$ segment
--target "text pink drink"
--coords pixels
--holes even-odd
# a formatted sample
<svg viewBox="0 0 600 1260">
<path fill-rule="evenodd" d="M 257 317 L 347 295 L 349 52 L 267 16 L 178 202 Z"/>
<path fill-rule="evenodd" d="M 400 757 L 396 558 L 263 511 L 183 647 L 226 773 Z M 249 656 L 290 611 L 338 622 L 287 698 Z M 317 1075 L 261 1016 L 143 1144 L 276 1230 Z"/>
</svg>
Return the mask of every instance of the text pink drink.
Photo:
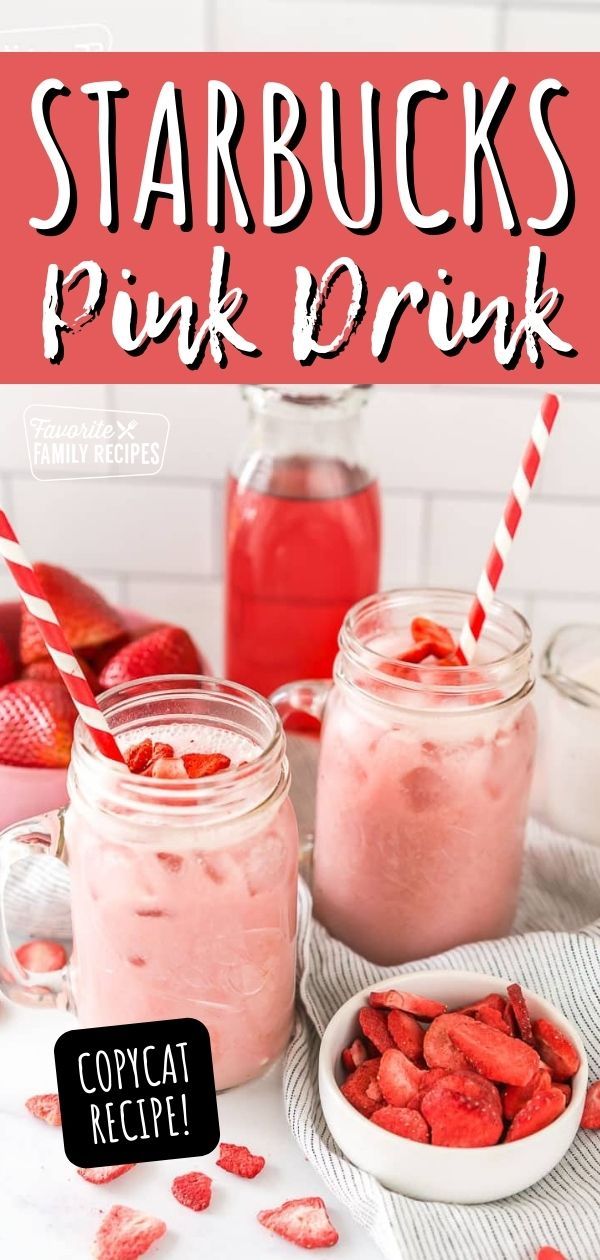
<svg viewBox="0 0 600 1260">
<path fill-rule="evenodd" d="M 217 1088 L 223 1089 L 260 1075 L 281 1054 L 289 1037 L 293 1018 L 298 838 L 294 813 L 288 798 L 289 778 L 282 727 L 270 704 L 247 689 L 207 679 L 155 679 L 116 689 L 101 700 L 123 752 L 147 738 L 170 744 L 176 754 L 220 752 L 230 758 L 231 766 L 205 779 L 155 778 L 133 774 L 99 756 L 82 724 L 78 724 L 69 779 L 70 804 L 64 826 L 66 859 L 70 868 L 74 946 L 69 979 L 75 1011 L 86 1026 L 194 1016 L 204 1022 L 210 1032 Z"/>
<path fill-rule="evenodd" d="M 348 614 L 341 635 L 333 690 L 327 703 L 320 758 L 314 862 L 315 911 L 330 932 L 376 963 L 389 964 L 424 957 L 468 941 L 500 936 L 511 929 L 522 864 L 524 834 L 536 739 L 536 722 L 530 698 L 532 689 L 530 632 L 518 613 L 494 603 L 475 663 L 470 668 L 412 664 L 387 672 L 409 643 L 411 618 L 423 615 L 441 623 L 457 635 L 468 607 L 468 596 L 456 592 L 396 592 L 364 601 Z"/>
</svg>

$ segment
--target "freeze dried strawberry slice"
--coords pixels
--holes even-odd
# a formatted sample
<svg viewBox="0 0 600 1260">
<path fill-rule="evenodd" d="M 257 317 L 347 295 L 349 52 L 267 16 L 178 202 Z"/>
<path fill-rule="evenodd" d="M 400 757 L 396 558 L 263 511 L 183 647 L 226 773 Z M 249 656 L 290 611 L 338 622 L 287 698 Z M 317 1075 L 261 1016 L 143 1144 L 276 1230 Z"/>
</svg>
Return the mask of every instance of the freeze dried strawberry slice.
<svg viewBox="0 0 600 1260">
<path fill-rule="evenodd" d="M 166 1233 L 166 1225 L 162 1220 L 125 1206 L 114 1205 L 107 1213 L 100 1225 L 95 1237 L 92 1254 L 95 1260 L 135 1260 L 146 1253 L 154 1243 Z"/>
<path fill-rule="evenodd" d="M 420 663 L 427 659 L 432 653 L 432 648 L 428 640 L 424 641 L 406 649 L 398 659 L 401 663 Z"/>
<path fill-rule="evenodd" d="M 560 1116 L 566 1107 L 566 1100 L 564 1095 L 559 1089 L 553 1088 L 535 1094 L 517 1114 L 512 1122 L 506 1137 L 507 1144 L 529 1136 L 545 1128 Z"/>
<path fill-rule="evenodd" d="M 466 1024 L 452 1026 L 449 1030 L 449 1038 L 479 1074 L 497 1082 L 523 1086 L 527 1084 L 540 1066 L 539 1056 L 533 1048 L 515 1038 L 473 1020 L 467 1020 Z"/>
<path fill-rule="evenodd" d="M 421 1114 L 413 1109 L 393 1107 L 389 1105 L 376 1110 L 371 1118 L 374 1123 L 394 1134 L 408 1139 L 426 1144 L 430 1141 L 429 1127 Z"/>
<path fill-rule="evenodd" d="M 120 1164 L 120 1165 L 96 1167 L 97 1168 L 77 1168 L 78 1174 L 86 1181 L 93 1184 L 107 1184 L 120 1177 L 137 1166 L 134 1164 Z"/>
<path fill-rule="evenodd" d="M 578 1070 L 580 1065 L 580 1057 L 576 1048 L 567 1036 L 550 1021 L 545 1019 L 539 1019 L 533 1022 L 533 1033 L 536 1047 L 542 1059 L 548 1066 L 553 1076 L 558 1080 L 570 1080 Z"/>
<path fill-rule="evenodd" d="M 379 1011 L 364 1006 L 359 1012 L 358 1019 L 362 1033 L 380 1054 L 393 1047 L 394 1043 L 388 1029 L 386 1016 Z"/>
<path fill-rule="evenodd" d="M 501 995 L 497 993 L 490 993 L 478 1002 L 470 1004 L 460 1009 L 455 1013 L 468 1014 L 475 1016 L 478 1014 L 482 1007 L 490 1007 L 504 1015 L 506 1004 L 506 999 Z"/>
<path fill-rule="evenodd" d="M 166 757 L 161 757 L 151 763 L 150 773 L 151 777 L 159 779 L 186 779 L 187 775 L 182 758 Z"/>
<path fill-rule="evenodd" d="M 592 1130 L 600 1129 L 600 1080 L 592 1084 L 588 1089 L 581 1122 L 581 1128 Z"/>
<path fill-rule="evenodd" d="M 386 1051 L 382 1057 L 378 1075 L 379 1086 L 387 1103 L 396 1107 L 406 1107 L 418 1094 L 423 1074 L 419 1068 L 398 1049 L 394 1048 Z"/>
<path fill-rule="evenodd" d="M 500 1111 L 483 1098 L 470 1098 L 461 1093 L 446 1089 L 442 1082 L 424 1096 L 422 1102 L 422 1114 L 431 1128 L 431 1144 L 438 1146 L 467 1148 L 492 1146 L 498 1142 L 503 1132 L 503 1123 Z"/>
<path fill-rule="evenodd" d="M 305 1249 L 314 1249 L 334 1246 L 340 1239 L 330 1220 L 324 1202 L 319 1196 L 287 1201 L 276 1209 L 261 1211 L 257 1218 L 260 1224 L 290 1242 Z"/>
<path fill-rule="evenodd" d="M 261 1156 L 253 1155 L 247 1147 L 221 1142 L 220 1147 L 220 1156 L 216 1164 L 226 1171 L 246 1179 L 253 1179 L 261 1172 L 265 1165 L 265 1159 Z"/>
<path fill-rule="evenodd" d="M 124 754 L 126 763 L 130 771 L 135 774 L 143 774 L 152 762 L 153 756 L 153 744 L 150 738 L 146 738 L 140 743 L 128 749 Z"/>
<path fill-rule="evenodd" d="M 169 759 L 174 757 L 174 748 L 170 743 L 156 741 L 153 744 L 152 754 L 154 759 L 164 758 Z"/>
<path fill-rule="evenodd" d="M 369 1099 L 380 1105 L 385 1101 L 379 1084 L 377 1079 L 373 1079 L 366 1088 L 366 1094 Z"/>
<path fill-rule="evenodd" d="M 34 1117 L 39 1119 L 53 1127 L 61 1127 L 61 1117 L 59 1100 L 57 1094 L 52 1093 L 33 1096 L 26 1100 L 25 1105 L 28 1110 Z"/>
<path fill-rule="evenodd" d="M 198 779 L 210 776 L 228 768 L 231 763 L 231 759 L 225 755 L 220 753 L 201 754 L 197 753 L 188 753 L 182 758 L 188 778 Z"/>
<path fill-rule="evenodd" d="M 171 1186 L 172 1193 L 177 1201 L 184 1206 L 196 1212 L 205 1210 L 210 1206 L 212 1191 L 212 1179 L 208 1176 L 201 1172 L 191 1172 L 179 1176 L 174 1179 Z"/>
<path fill-rule="evenodd" d="M 411 631 L 414 641 L 418 644 L 426 642 L 435 656 L 442 658 L 455 653 L 456 645 L 452 635 L 445 627 L 427 618 L 417 617 L 411 622 Z"/>
<path fill-rule="evenodd" d="M 348 1072 L 353 1072 L 355 1068 L 359 1067 L 367 1058 L 367 1051 L 365 1046 L 361 1039 L 356 1038 L 351 1045 L 342 1051 L 342 1061 L 343 1065 Z"/>
<path fill-rule="evenodd" d="M 445 1073 L 442 1078 L 434 1083 L 433 1087 L 459 1094 L 476 1101 L 482 1101 L 494 1108 L 502 1116 L 502 1102 L 499 1091 L 492 1082 L 474 1072 Z M 427 1089 L 424 1095 L 429 1092 Z"/>
<path fill-rule="evenodd" d="M 531 1019 L 525 998 L 519 984 L 514 983 L 508 986 L 507 992 L 511 1008 L 515 1018 L 521 1038 L 528 1044 L 533 1045 L 534 1041 Z"/>
<path fill-rule="evenodd" d="M 451 1029 L 465 1026 L 470 1028 L 473 1024 L 473 1020 L 469 1016 L 459 1013 L 450 1013 L 442 1015 L 435 1019 L 425 1034 L 423 1050 L 426 1063 L 431 1068 L 440 1068 L 451 1071 L 471 1070 L 471 1064 L 454 1044 L 449 1035 Z"/>
<path fill-rule="evenodd" d="M 504 1115 L 507 1120 L 512 1120 L 531 1098 L 535 1094 L 552 1088 L 552 1080 L 549 1070 L 543 1066 L 532 1078 L 528 1085 L 521 1087 L 509 1085 L 505 1088 L 503 1098 L 503 1107 Z"/>
<path fill-rule="evenodd" d="M 433 1020 L 447 1011 L 447 1006 L 439 1002 L 404 991 L 394 990 L 374 991 L 369 994 L 369 1005 L 376 1008 L 395 1009 L 405 1011 L 420 1019 Z"/>
<path fill-rule="evenodd" d="M 388 1013 L 387 1028 L 395 1046 L 403 1052 L 412 1062 L 422 1059 L 424 1036 L 424 1029 L 413 1016 L 404 1011 L 393 1009 Z"/>
<path fill-rule="evenodd" d="M 554 1088 L 558 1089 L 564 1094 L 566 1101 L 566 1105 L 568 1106 L 571 1100 L 572 1096 L 572 1087 L 568 1083 L 564 1082 L 554 1082 Z"/>
<path fill-rule="evenodd" d="M 377 1078 L 381 1059 L 379 1057 L 367 1060 L 352 1073 L 341 1086 L 341 1092 L 349 1103 L 364 1116 L 368 1118 L 377 1107 L 377 1103 L 369 1097 L 366 1091 L 371 1082 Z"/>
<path fill-rule="evenodd" d="M 504 1034 L 513 1037 L 513 1028 L 512 1023 L 509 1023 L 503 1014 L 490 1005 L 482 1004 L 474 1016 L 477 1021 L 504 1033 Z"/>
<path fill-rule="evenodd" d="M 558 1252 L 556 1249 L 549 1247 L 543 1247 L 537 1254 L 537 1260 L 566 1260 L 562 1253 Z"/>
<path fill-rule="evenodd" d="M 67 963 L 67 956 L 63 947 L 56 942 L 47 940 L 32 940 L 21 945 L 15 952 L 18 961 L 24 969 L 34 973 L 45 973 L 60 970 Z"/>
</svg>

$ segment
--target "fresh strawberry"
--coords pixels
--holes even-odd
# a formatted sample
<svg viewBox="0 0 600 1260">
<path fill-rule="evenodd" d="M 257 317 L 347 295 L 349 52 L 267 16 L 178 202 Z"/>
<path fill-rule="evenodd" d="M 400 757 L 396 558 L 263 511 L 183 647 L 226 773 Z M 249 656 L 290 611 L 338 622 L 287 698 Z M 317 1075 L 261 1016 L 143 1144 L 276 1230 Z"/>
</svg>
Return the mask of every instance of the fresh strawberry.
<svg viewBox="0 0 600 1260">
<path fill-rule="evenodd" d="M 201 1172 L 192 1172 L 178 1176 L 174 1179 L 171 1186 L 172 1193 L 178 1202 L 184 1206 L 196 1212 L 205 1210 L 210 1206 L 212 1191 L 212 1178 Z"/>
<path fill-rule="evenodd" d="M 590 1085 L 587 1092 L 581 1123 L 581 1128 L 592 1130 L 600 1129 L 600 1080 Z"/>
<path fill-rule="evenodd" d="M 92 1184 L 100 1185 L 109 1183 L 125 1174 L 137 1166 L 134 1164 L 122 1164 L 111 1166 L 104 1166 L 93 1168 L 77 1168 L 78 1174 L 86 1181 Z"/>
<path fill-rule="evenodd" d="M 421 1114 L 413 1109 L 392 1107 L 388 1105 L 380 1108 L 374 1112 L 371 1118 L 374 1123 L 394 1134 L 411 1140 L 423 1143 L 429 1143 L 430 1139 L 429 1127 Z"/>
<path fill-rule="evenodd" d="M 312 1197 L 287 1201 L 277 1208 L 260 1212 L 257 1218 L 260 1224 L 292 1243 L 306 1249 L 314 1249 L 334 1246 L 340 1238 L 330 1221 L 324 1201 L 319 1197 Z"/>
<path fill-rule="evenodd" d="M 53 1127 L 61 1127 L 61 1117 L 59 1100 L 57 1094 L 43 1094 L 30 1097 L 26 1100 L 25 1105 L 28 1110 L 34 1117 L 44 1121 L 47 1124 Z"/>
<path fill-rule="evenodd" d="M 432 1020 L 446 1012 L 448 1008 L 442 1003 L 407 992 L 395 990 L 370 992 L 369 1002 L 372 1007 L 379 1008 L 395 1009 L 405 1011 L 420 1019 Z"/>
<path fill-rule="evenodd" d="M 108 643 L 118 638 L 122 633 L 123 627 L 121 618 L 98 592 L 65 569 L 45 564 L 36 564 L 35 572 L 72 648 L 78 652 Z M 20 643 L 20 654 L 23 665 L 27 666 L 38 660 L 45 660 L 48 654 L 36 619 L 25 609 L 22 616 Z"/>
<path fill-rule="evenodd" d="M 509 1143 L 529 1136 L 548 1126 L 564 1112 L 566 1105 L 565 1095 L 555 1087 L 535 1094 L 517 1114 L 511 1124 L 505 1140 Z"/>
<path fill-rule="evenodd" d="M 4 637 L 0 635 L 0 688 L 15 680 L 17 673 L 17 667 L 11 651 Z"/>
<path fill-rule="evenodd" d="M 130 643 L 117 652 L 101 671 L 99 682 L 103 690 L 142 678 L 174 674 L 194 675 L 201 672 L 200 656 L 191 638 L 185 630 L 172 626 L 163 626 Z"/>
<path fill-rule="evenodd" d="M 520 985 L 514 983 L 508 987 L 507 992 L 511 1008 L 513 1012 L 518 1028 L 520 1037 L 528 1044 L 533 1045 L 534 1041 L 531 1019 L 527 1005 Z"/>
<path fill-rule="evenodd" d="M 449 1027 L 450 1040 L 480 1074 L 497 1082 L 522 1086 L 526 1085 L 540 1066 L 539 1056 L 532 1047 L 517 1039 L 480 1023 L 467 1019 L 466 1024 Z"/>
<path fill-rule="evenodd" d="M 25 667 L 22 672 L 22 678 L 57 683 L 64 687 L 60 673 L 50 656 L 45 659 L 36 661 Z M 91 690 L 95 696 L 100 690 L 97 676 L 87 661 L 83 657 L 76 654 L 78 663 Z"/>
<path fill-rule="evenodd" d="M 401 1050 L 410 1059 L 415 1062 L 421 1060 L 423 1052 L 424 1035 L 424 1029 L 413 1016 L 404 1011 L 393 1009 L 389 1013 L 387 1021 L 388 1031 L 396 1047 Z"/>
<path fill-rule="evenodd" d="M 94 1260 L 135 1260 L 146 1253 L 154 1243 L 166 1233 L 166 1226 L 164 1222 L 154 1217 L 125 1206 L 115 1205 L 109 1209 L 101 1223 L 94 1239 L 93 1254 Z"/>
<path fill-rule="evenodd" d="M 533 1023 L 533 1033 L 536 1047 L 541 1057 L 550 1069 L 552 1076 L 559 1080 L 569 1080 L 577 1071 L 580 1065 L 580 1056 L 575 1046 L 564 1033 L 548 1020 L 540 1019 Z"/>
<path fill-rule="evenodd" d="M 45 973 L 60 970 L 67 963 L 67 956 L 63 947 L 54 941 L 42 940 L 32 940 L 21 945 L 15 952 L 17 959 L 23 968 L 33 973 Z"/>
<path fill-rule="evenodd" d="M 552 1080 L 549 1070 L 545 1067 L 541 1067 L 537 1073 L 533 1076 L 528 1084 L 522 1087 L 512 1085 L 506 1086 L 503 1092 L 503 1110 L 506 1120 L 513 1120 L 518 1113 L 531 1099 L 535 1094 L 552 1088 Z"/>
<path fill-rule="evenodd" d="M 380 1012 L 369 1007 L 364 1007 L 359 1011 L 358 1020 L 363 1035 L 381 1055 L 387 1050 L 393 1048 L 394 1042 L 388 1030 L 386 1016 Z"/>
<path fill-rule="evenodd" d="M 431 1128 L 431 1144 L 438 1146 L 468 1148 L 494 1146 L 501 1138 L 503 1131 L 503 1123 L 500 1111 L 482 1098 L 470 1098 L 461 1093 L 443 1088 L 445 1083 L 441 1083 L 425 1095 L 422 1102 L 422 1113 Z"/>
<path fill-rule="evenodd" d="M 64 768 L 69 764 L 76 713 L 73 705 L 63 685 L 32 680 L 21 680 L 9 684 L 0 690 L 0 763 L 27 767 Z"/>
<path fill-rule="evenodd" d="M 226 1171 L 246 1179 L 253 1179 L 261 1172 L 265 1165 L 264 1157 L 252 1154 L 247 1147 L 223 1142 L 220 1145 L 220 1154 L 217 1165 Z"/>
<path fill-rule="evenodd" d="M 367 1051 L 365 1046 L 361 1039 L 356 1038 L 351 1045 L 342 1051 L 342 1063 L 347 1072 L 352 1072 L 366 1060 L 367 1056 Z"/>
<path fill-rule="evenodd" d="M 393 1048 L 385 1051 L 382 1057 L 378 1075 L 378 1081 L 384 1097 L 387 1103 L 396 1107 L 406 1107 L 415 1097 L 418 1093 L 422 1079 L 422 1071 L 398 1049 Z"/>
<path fill-rule="evenodd" d="M 349 1103 L 364 1116 L 369 1117 L 377 1107 L 376 1101 L 370 1098 L 366 1090 L 372 1081 L 377 1078 L 381 1059 L 377 1057 L 365 1061 L 352 1073 L 341 1086 L 341 1092 Z"/>
<path fill-rule="evenodd" d="M 198 779 L 211 776 L 229 767 L 232 759 L 221 753 L 200 754 L 196 753 L 187 753 L 182 758 L 188 777 L 192 779 Z"/>
<path fill-rule="evenodd" d="M 440 1016 L 434 1020 L 425 1035 L 423 1048 L 425 1061 L 430 1068 L 441 1068 L 451 1071 L 471 1071 L 471 1064 L 454 1044 L 450 1037 L 450 1030 L 462 1026 L 471 1027 L 473 1022 L 468 1016 L 460 1013 L 449 1013 Z"/>
</svg>

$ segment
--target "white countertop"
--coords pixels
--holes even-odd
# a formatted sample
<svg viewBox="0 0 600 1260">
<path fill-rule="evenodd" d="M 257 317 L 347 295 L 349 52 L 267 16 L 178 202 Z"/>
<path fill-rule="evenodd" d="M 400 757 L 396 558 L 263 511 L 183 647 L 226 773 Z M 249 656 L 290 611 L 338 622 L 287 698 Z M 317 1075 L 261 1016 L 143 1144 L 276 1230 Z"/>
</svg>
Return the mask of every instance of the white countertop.
<svg viewBox="0 0 600 1260">
<path fill-rule="evenodd" d="M 173 1160 L 140 1165 L 121 1179 L 102 1187 L 85 1183 L 65 1158 L 60 1131 L 30 1116 L 23 1103 L 29 1095 L 55 1091 L 53 1045 L 62 1032 L 75 1025 L 72 1018 L 56 1012 L 26 1010 L 2 1000 L 0 1012 L 0 1255 L 8 1260 L 87 1260 L 102 1211 L 118 1202 L 153 1214 L 167 1222 L 168 1234 L 148 1253 L 158 1260 L 274 1260 L 303 1254 L 259 1225 L 255 1216 L 260 1209 L 276 1206 L 290 1198 L 317 1195 L 324 1197 L 341 1240 L 335 1251 L 336 1260 L 375 1260 L 379 1253 L 349 1215 L 326 1190 L 292 1138 L 283 1109 L 280 1066 L 259 1081 L 218 1096 L 222 1139 L 247 1146 L 267 1159 L 266 1169 L 253 1181 L 245 1181 L 215 1167 L 216 1153 L 197 1160 Z M 213 1176 L 213 1197 L 209 1210 L 198 1214 L 178 1204 L 169 1191 L 173 1177 L 194 1167 Z"/>
</svg>

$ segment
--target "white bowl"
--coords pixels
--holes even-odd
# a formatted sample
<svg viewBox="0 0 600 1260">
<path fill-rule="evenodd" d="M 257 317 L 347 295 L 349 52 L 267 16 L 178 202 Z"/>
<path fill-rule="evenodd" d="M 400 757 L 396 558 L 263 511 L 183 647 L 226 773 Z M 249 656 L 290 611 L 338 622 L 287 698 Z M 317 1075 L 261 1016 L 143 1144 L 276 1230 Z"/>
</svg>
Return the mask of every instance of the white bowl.
<svg viewBox="0 0 600 1260">
<path fill-rule="evenodd" d="M 527 1189 L 550 1172 L 564 1156 L 578 1131 L 586 1095 L 588 1063 L 579 1033 L 555 1007 L 531 992 L 523 990 L 532 1018 L 548 1018 L 568 1035 L 579 1051 L 581 1063 L 573 1082 L 572 1097 L 563 1114 L 547 1128 L 511 1144 L 475 1149 L 437 1147 L 407 1140 L 378 1127 L 353 1108 L 338 1088 L 344 1079 L 340 1052 L 359 1035 L 358 1013 L 373 990 L 403 989 L 444 1002 L 451 1009 L 478 1001 L 492 991 L 505 992 L 510 981 L 476 972 L 437 970 L 389 978 L 362 990 L 344 1004 L 332 1018 L 322 1038 L 319 1063 L 319 1087 L 323 1112 L 333 1138 L 351 1163 L 372 1174 L 384 1187 L 415 1199 L 462 1204 L 474 1204 L 495 1201 Z"/>
</svg>

